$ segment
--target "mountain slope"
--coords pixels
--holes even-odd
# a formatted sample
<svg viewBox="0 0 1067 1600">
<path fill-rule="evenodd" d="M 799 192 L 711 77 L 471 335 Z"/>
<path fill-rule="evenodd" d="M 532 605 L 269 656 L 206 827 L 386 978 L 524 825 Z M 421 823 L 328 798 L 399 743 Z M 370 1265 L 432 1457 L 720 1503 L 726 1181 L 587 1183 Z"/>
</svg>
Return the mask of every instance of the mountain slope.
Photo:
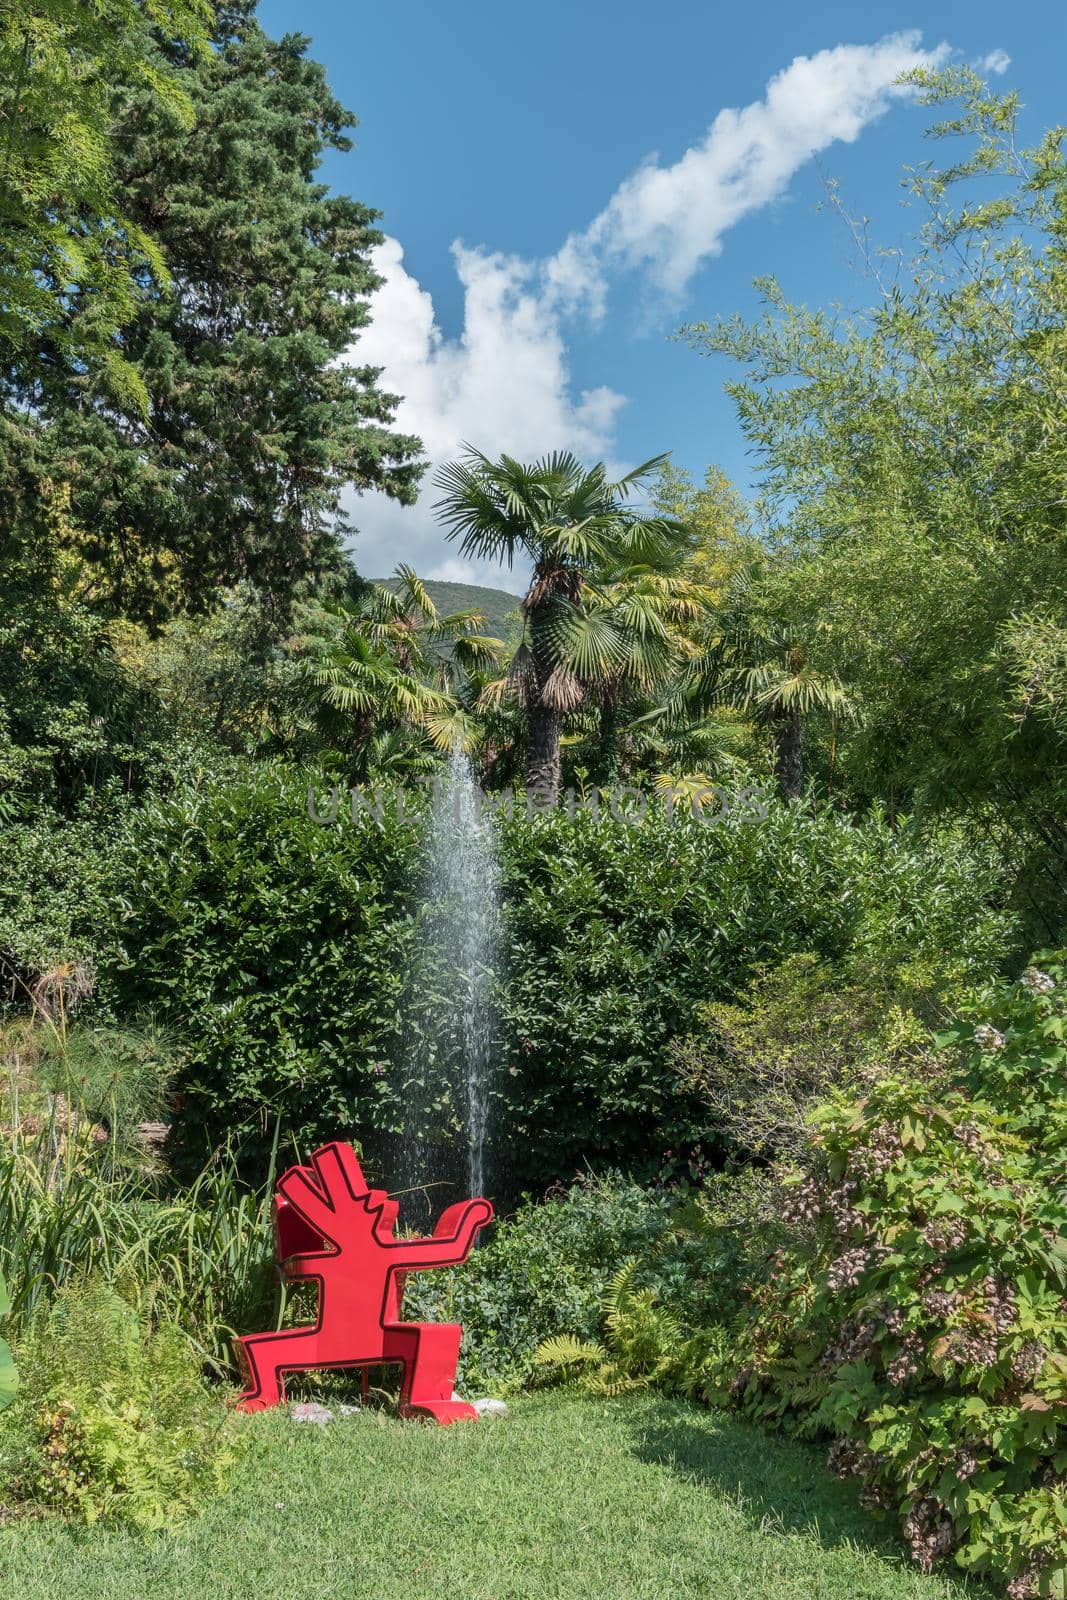
<svg viewBox="0 0 1067 1600">
<path fill-rule="evenodd" d="M 519 642 L 522 629 L 519 596 L 494 588 L 442 580 L 423 580 L 431 599 L 442 615 L 475 608 L 480 609 L 485 619 L 484 632 L 513 646 Z M 398 586 L 395 578 L 377 578 L 369 580 L 391 590 Z"/>
</svg>

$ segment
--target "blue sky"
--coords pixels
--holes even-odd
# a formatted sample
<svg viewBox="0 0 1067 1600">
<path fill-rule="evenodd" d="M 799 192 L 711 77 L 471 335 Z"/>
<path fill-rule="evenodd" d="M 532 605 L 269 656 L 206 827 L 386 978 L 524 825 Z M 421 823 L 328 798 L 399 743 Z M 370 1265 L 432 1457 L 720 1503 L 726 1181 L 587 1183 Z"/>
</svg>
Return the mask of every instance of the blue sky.
<svg viewBox="0 0 1067 1600">
<path fill-rule="evenodd" d="M 381 210 L 388 241 L 379 263 L 388 278 L 358 357 L 385 365 L 388 384 L 406 395 L 400 423 L 424 438 L 433 461 L 454 454 L 461 440 L 529 458 L 563 445 L 623 467 L 665 450 L 697 475 L 716 461 L 747 491 L 758 474 L 722 386 L 730 365 L 700 358 L 668 337 L 681 322 L 756 309 L 752 278 L 772 272 L 795 301 L 862 306 L 872 298 L 842 223 L 821 206 L 826 178 L 837 178 L 849 207 L 870 217 L 873 237 L 892 246 L 905 243 L 916 219 L 900 188 L 901 168 L 932 153 L 922 136 L 925 113 L 890 87 L 897 70 L 922 51 L 995 68 L 995 82 L 1021 92 L 1027 139 L 1067 117 L 1062 85 L 1067 58 L 1067 6 L 1046 0 L 1005 7 L 974 3 L 722 5 L 681 0 L 542 0 L 536 8 L 477 0 L 388 0 L 371 8 L 343 0 L 260 0 L 267 31 L 308 33 L 338 95 L 360 118 L 356 150 L 327 160 L 326 180 Z M 466 576 L 519 589 L 523 578 L 463 567 L 434 524 L 430 486 L 417 507 L 404 511 L 375 496 L 352 497 L 357 564 L 374 577 L 407 559 L 426 576 Z"/>
</svg>

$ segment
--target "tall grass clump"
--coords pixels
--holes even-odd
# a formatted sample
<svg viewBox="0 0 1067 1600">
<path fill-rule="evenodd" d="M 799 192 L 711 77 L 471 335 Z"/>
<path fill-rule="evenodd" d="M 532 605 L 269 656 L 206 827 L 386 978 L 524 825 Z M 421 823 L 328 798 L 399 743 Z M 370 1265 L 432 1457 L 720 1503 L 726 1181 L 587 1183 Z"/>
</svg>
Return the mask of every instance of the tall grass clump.
<svg viewBox="0 0 1067 1600">
<path fill-rule="evenodd" d="M 25 1328 L 66 1285 L 89 1277 L 114 1286 L 134 1282 L 151 1291 L 157 1319 L 171 1323 L 189 1337 L 207 1368 L 220 1376 L 230 1375 L 232 1335 L 270 1320 L 273 1313 L 273 1248 L 270 1207 L 274 1171 L 255 1193 L 238 1183 L 234 1150 L 217 1152 L 190 1184 L 174 1190 L 157 1148 L 164 1124 L 140 1119 L 161 1114 L 165 1104 L 166 1054 L 161 1037 L 150 1030 L 79 1030 L 39 1016 L 34 1022 L 8 1025 L 2 1058 L 6 1081 L 0 1083 L 0 1270 L 10 1287 L 12 1329 Z"/>
</svg>

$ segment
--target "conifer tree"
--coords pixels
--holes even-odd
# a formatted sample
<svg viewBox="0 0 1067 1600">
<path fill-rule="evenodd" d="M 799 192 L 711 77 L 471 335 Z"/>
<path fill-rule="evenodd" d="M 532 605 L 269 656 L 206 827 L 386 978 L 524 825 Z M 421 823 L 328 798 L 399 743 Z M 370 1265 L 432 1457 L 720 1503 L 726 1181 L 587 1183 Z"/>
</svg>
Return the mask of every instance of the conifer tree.
<svg viewBox="0 0 1067 1600">
<path fill-rule="evenodd" d="M 86 532 L 85 550 L 106 606 L 156 622 L 174 610 L 205 605 L 218 586 L 250 579 L 282 613 L 299 584 L 333 563 L 338 543 L 340 493 L 347 483 L 411 500 L 420 474 L 418 441 L 391 431 L 396 400 L 378 390 L 378 369 L 343 363 L 369 316 L 369 300 L 379 282 L 370 265 L 377 213 L 352 198 L 332 194 L 316 175 L 325 150 L 348 150 L 354 117 L 338 103 L 301 35 L 270 40 L 256 21 L 254 0 L 238 0 L 218 7 L 211 50 L 201 54 L 166 39 L 155 48 L 193 105 L 193 128 L 147 84 L 126 84 L 119 99 L 117 173 L 124 210 L 158 243 L 170 274 L 170 286 L 144 301 L 125 335 L 125 350 L 148 396 L 147 413 L 116 405 L 112 391 L 90 373 L 67 377 L 52 398 L 51 448 L 60 473 L 72 481 L 72 517 Z"/>
</svg>

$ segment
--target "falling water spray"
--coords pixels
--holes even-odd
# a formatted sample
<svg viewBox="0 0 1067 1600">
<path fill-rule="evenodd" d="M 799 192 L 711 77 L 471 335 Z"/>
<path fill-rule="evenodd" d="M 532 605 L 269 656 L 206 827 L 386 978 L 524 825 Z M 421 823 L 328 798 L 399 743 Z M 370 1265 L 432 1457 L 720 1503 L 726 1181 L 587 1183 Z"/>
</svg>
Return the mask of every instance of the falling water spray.
<svg viewBox="0 0 1067 1600">
<path fill-rule="evenodd" d="M 493 821 L 484 812 L 470 762 L 457 745 L 443 782 L 436 788 L 428 842 L 428 899 L 432 908 L 431 927 L 439 952 L 455 977 L 449 1004 L 452 1014 L 442 1020 L 457 1045 L 459 1081 L 454 1084 L 458 1106 L 463 1115 L 469 1195 L 485 1193 L 485 1167 L 490 1114 L 495 995 L 501 945 L 500 870 Z"/>
</svg>

